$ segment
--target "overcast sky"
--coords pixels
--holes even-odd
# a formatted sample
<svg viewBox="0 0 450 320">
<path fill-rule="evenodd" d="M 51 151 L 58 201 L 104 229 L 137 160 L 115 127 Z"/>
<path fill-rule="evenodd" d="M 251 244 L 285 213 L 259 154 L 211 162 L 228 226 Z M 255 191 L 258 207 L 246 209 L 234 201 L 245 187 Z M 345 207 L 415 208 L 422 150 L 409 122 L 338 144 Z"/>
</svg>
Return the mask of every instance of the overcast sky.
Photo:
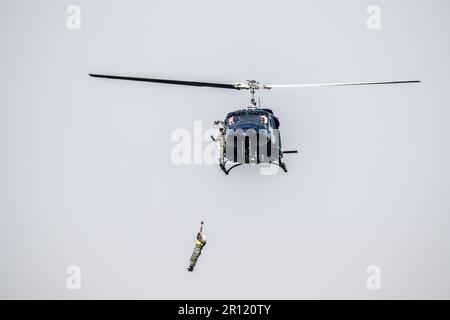
<svg viewBox="0 0 450 320">
<path fill-rule="evenodd" d="M 0 4 L 0 298 L 62 298 L 216 299 L 223 298 L 270 299 L 339 298 L 377 299 L 408 298 L 450 298 L 450 125 L 450 59 L 450 2 L 443 0 L 383 0 L 237 1 L 86 1 L 23 1 L 2 0 Z M 420 79 L 423 84 L 362 87 L 275 89 L 260 93 L 262 106 L 272 108 L 280 119 L 284 149 L 299 149 L 299 155 L 285 155 L 289 172 L 264 177 L 257 166 L 240 166 L 226 176 L 214 164 L 175 165 L 171 158 L 173 131 L 183 128 L 193 133 L 194 121 L 202 121 L 203 129 L 248 103 L 249 93 L 242 91 L 160 85 L 89 78 L 87 72 L 224 82 L 252 79 L 275 84 Z M 186 272 L 199 224 L 204 219 L 208 242 L 193 273 Z M 81 290 L 68 290 L 66 268 L 72 264 L 81 267 Z M 367 267 L 376 264 L 381 272 L 381 290 L 367 289 Z M 368 6 L 376 4 L 381 11 L 381 29 L 368 29 Z M 71 4 L 81 9 L 80 29 L 74 28 L 66 11 Z"/>
</svg>

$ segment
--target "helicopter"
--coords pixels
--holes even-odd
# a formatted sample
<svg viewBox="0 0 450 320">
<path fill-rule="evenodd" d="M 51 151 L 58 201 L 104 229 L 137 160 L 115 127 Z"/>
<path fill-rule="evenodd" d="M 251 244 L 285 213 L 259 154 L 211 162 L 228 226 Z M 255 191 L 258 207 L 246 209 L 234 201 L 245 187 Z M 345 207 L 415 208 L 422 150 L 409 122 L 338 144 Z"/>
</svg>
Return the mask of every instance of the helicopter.
<svg viewBox="0 0 450 320">
<path fill-rule="evenodd" d="M 223 121 L 215 121 L 214 125 L 221 125 L 221 145 L 219 166 L 226 175 L 235 167 L 246 164 L 273 164 L 278 166 L 287 173 L 286 163 L 282 160 L 285 154 L 298 153 L 298 150 L 283 150 L 281 145 L 280 122 L 271 109 L 261 107 L 261 103 L 256 103 L 255 94 L 257 90 L 280 88 L 302 88 L 313 87 L 378 85 L 419 83 L 422 81 L 416 80 L 384 81 L 372 82 L 344 82 L 309 84 L 292 84 L 276 85 L 265 83 L 261 83 L 255 80 L 248 80 L 244 82 L 221 83 L 165 79 L 135 77 L 88 73 L 90 77 L 166 84 L 239 90 L 249 90 L 251 96 L 249 104 L 244 108 L 228 113 Z"/>
</svg>

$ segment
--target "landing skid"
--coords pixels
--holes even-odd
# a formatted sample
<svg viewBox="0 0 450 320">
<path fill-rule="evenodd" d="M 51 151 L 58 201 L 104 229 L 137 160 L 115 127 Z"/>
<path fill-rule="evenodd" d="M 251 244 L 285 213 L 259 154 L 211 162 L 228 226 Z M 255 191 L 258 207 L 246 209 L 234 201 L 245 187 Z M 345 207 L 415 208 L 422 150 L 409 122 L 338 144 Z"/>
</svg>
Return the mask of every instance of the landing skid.
<svg viewBox="0 0 450 320">
<path fill-rule="evenodd" d="M 227 168 L 226 163 L 227 165 L 227 161 L 223 162 L 225 163 L 219 165 L 223 172 L 227 175 L 228 175 L 231 170 L 236 167 L 242 165 L 241 163 L 237 163 Z"/>
<path fill-rule="evenodd" d="M 229 174 L 229 173 L 232 169 L 237 167 L 243 165 L 242 163 L 235 163 L 227 168 L 227 164 L 228 162 L 226 159 L 223 164 L 219 164 L 220 169 L 227 175 Z M 272 161 L 268 162 L 268 163 L 276 165 L 283 169 L 283 171 L 287 173 L 288 171 L 285 163 L 280 158 L 279 161 Z"/>
</svg>

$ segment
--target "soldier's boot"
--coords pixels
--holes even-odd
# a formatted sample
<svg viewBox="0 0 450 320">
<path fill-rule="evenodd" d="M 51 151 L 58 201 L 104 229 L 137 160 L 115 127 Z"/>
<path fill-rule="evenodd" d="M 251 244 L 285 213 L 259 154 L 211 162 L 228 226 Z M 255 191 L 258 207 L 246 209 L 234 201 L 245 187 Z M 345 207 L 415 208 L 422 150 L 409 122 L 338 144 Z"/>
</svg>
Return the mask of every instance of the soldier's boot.
<svg viewBox="0 0 450 320">
<path fill-rule="evenodd" d="M 186 269 L 190 272 L 192 272 L 194 269 L 194 267 L 191 266 Z"/>
</svg>

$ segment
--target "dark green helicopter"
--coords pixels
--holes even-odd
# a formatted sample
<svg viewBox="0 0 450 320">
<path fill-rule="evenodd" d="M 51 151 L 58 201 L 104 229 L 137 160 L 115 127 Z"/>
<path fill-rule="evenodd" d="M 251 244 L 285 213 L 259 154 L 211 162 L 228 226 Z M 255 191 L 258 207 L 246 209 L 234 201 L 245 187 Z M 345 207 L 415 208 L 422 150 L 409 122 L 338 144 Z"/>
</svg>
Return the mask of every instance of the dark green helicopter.
<svg viewBox="0 0 450 320">
<path fill-rule="evenodd" d="M 330 83 L 318 84 L 294 84 L 282 85 L 262 84 L 254 80 L 249 80 L 245 82 L 225 83 L 219 83 L 149 78 L 95 74 L 88 74 L 92 77 L 166 84 L 241 90 L 249 90 L 251 94 L 251 99 L 249 104 L 246 108 L 228 113 L 223 121 L 215 121 L 216 125 L 222 125 L 220 140 L 221 146 L 219 165 L 226 175 L 235 167 L 245 164 L 259 164 L 264 163 L 277 165 L 287 172 L 286 164 L 282 160 L 284 154 L 297 153 L 297 150 L 282 150 L 280 132 L 280 122 L 271 109 L 261 108 L 255 99 L 255 91 L 261 89 L 314 87 L 327 86 L 349 86 L 395 84 L 414 83 L 421 83 L 417 80 L 370 82 Z"/>
</svg>

